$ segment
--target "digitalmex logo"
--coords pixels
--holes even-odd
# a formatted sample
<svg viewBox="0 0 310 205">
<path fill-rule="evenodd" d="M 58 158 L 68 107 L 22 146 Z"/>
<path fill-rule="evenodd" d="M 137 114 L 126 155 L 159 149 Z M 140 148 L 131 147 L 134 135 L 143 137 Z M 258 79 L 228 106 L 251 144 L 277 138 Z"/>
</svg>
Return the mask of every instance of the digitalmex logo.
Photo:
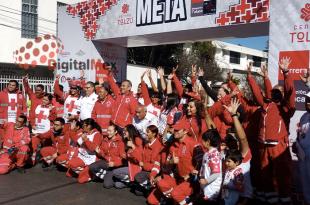
<svg viewBox="0 0 310 205">
<path fill-rule="evenodd" d="M 301 9 L 301 17 L 300 15 L 301 19 L 304 19 L 307 23 L 310 19 L 310 3 L 306 3 L 308 4 L 305 4 L 304 8 Z"/>
<path fill-rule="evenodd" d="M 129 10 L 129 5 L 127 4 L 123 4 L 122 8 L 122 12 L 123 14 L 127 14 Z"/>
</svg>

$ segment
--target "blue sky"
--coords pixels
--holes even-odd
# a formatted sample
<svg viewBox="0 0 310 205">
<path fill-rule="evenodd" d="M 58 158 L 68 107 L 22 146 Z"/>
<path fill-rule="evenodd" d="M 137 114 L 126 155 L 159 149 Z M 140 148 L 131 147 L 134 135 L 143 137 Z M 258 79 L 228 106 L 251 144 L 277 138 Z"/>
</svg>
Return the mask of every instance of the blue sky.
<svg viewBox="0 0 310 205">
<path fill-rule="evenodd" d="M 267 44 L 268 36 L 260 36 L 260 37 L 242 38 L 223 39 L 218 39 L 228 43 L 237 44 L 237 45 L 239 44 L 243 46 L 260 50 L 264 50 L 267 48 L 265 48 Z"/>
</svg>

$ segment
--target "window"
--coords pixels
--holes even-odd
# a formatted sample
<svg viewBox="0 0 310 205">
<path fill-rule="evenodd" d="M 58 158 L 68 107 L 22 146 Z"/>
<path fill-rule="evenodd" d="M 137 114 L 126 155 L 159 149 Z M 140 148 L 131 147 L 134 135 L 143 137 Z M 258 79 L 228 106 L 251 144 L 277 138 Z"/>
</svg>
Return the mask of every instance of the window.
<svg viewBox="0 0 310 205">
<path fill-rule="evenodd" d="M 230 51 L 230 63 L 239 64 L 240 64 L 240 53 L 236 52 Z"/>
<path fill-rule="evenodd" d="M 38 33 L 38 13 L 37 15 L 38 0 L 22 0 L 22 18 L 21 33 L 21 37 L 24 38 L 36 38 Z"/>
<path fill-rule="evenodd" d="M 253 58 L 253 66 L 256 67 L 261 67 L 262 58 L 261 57 L 253 56 L 252 60 Z"/>
</svg>

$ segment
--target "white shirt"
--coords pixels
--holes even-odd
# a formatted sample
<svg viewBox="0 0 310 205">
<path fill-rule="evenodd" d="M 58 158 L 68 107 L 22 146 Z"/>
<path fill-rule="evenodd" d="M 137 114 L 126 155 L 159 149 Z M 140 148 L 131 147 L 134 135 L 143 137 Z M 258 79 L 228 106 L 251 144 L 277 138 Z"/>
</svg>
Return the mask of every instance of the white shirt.
<svg viewBox="0 0 310 205">
<path fill-rule="evenodd" d="M 143 139 L 145 140 L 147 139 L 146 132 L 147 127 L 151 125 L 154 125 L 158 127 L 158 117 L 157 119 L 154 115 L 147 113 L 144 119 L 141 120 L 139 119 L 135 116 L 133 119 L 133 124 L 137 130 L 140 134 Z"/>
<path fill-rule="evenodd" d="M 17 94 L 15 93 L 9 93 L 8 96 L 8 100 L 9 104 L 8 109 L 8 122 L 12 122 L 14 123 L 16 122 L 17 112 L 17 106 L 18 108 L 17 99 Z"/>
<path fill-rule="evenodd" d="M 34 128 L 33 133 L 36 133 L 41 134 L 46 132 L 50 130 L 50 122 L 49 118 L 50 110 L 49 108 L 45 108 L 41 106 L 43 105 L 38 105 L 36 109 L 35 110 L 35 130 Z"/>
<path fill-rule="evenodd" d="M 74 115 L 78 115 L 79 111 L 80 113 L 81 111 L 80 99 L 77 97 L 73 97 L 69 95 L 66 99 L 64 103 L 64 119 L 67 120 L 68 116 L 68 114 Z"/>
<path fill-rule="evenodd" d="M 87 97 L 87 96 L 82 97 L 80 101 L 81 110 L 80 117 L 81 120 L 84 120 L 88 118 L 91 118 L 91 114 L 96 101 L 98 96 L 96 93 L 92 93 L 91 95 Z"/>
</svg>

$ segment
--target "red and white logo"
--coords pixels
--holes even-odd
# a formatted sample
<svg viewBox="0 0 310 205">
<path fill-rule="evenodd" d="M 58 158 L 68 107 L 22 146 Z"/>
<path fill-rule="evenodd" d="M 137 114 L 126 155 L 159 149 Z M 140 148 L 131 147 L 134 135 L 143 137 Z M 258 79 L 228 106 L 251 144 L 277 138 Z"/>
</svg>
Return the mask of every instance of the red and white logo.
<svg viewBox="0 0 310 205">
<path fill-rule="evenodd" d="M 125 3 L 126 4 L 123 4 L 122 8 L 122 12 L 123 14 L 127 14 L 129 10 L 129 5 Z"/>
<path fill-rule="evenodd" d="M 307 22 L 310 20 L 310 3 L 306 3 L 308 4 L 305 4 L 304 8 L 301 9 L 301 16 L 299 16 Z"/>
</svg>

